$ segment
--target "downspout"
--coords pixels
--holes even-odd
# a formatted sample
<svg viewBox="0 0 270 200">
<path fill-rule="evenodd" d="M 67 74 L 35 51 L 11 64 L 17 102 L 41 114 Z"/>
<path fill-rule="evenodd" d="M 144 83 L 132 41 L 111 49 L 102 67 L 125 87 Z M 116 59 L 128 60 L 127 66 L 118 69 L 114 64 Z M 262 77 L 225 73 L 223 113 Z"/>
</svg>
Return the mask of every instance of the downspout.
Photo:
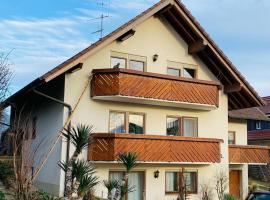
<svg viewBox="0 0 270 200">
<path fill-rule="evenodd" d="M 46 98 L 59 104 L 63 105 L 63 106 L 68 108 L 68 116 L 69 118 L 72 112 L 72 106 L 70 104 L 66 103 L 65 102 L 58 99 L 50 96 L 41 92 L 36 90 L 37 89 L 33 89 L 33 92 L 41 96 Z M 70 139 L 68 139 L 67 142 L 66 160 L 66 164 L 67 163 L 69 159 L 70 149 Z M 68 132 L 70 132 L 71 128 L 71 121 L 68 125 Z M 66 180 L 65 181 L 66 183 Z"/>
</svg>

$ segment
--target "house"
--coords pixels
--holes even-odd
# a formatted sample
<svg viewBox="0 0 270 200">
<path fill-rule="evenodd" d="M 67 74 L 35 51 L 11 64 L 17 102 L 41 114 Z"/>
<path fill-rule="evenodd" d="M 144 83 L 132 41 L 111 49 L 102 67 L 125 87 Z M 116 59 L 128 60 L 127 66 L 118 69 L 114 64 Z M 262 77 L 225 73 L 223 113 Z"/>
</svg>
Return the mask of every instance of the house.
<svg viewBox="0 0 270 200">
<path fill-rule="evenodd" d="M 200 185 L 207 184 L 214 189 L 216 174 L 222 171 L 230 180 L 227 191 L 240 198 L 244 198 L 248 191 L 248 164 L 264 164 L 268 162 L 268 149 L 264 147 L 247 145 L 247 124 L 245 120 L 227 119 L 230 110 L 259 106 L 265 104 L 259 96 L 179 0 L 162 0 L 141 14 L 31 83 L 10 97 L 5 103 L 18 108 L 25 102 L 30 102 L 36 126 L 36 142 L 47 140 L 43 152 L 47 153 L 56 140 L 59 130 L 71 119 L 71 125 L 84 124 L 93 125 L 95 135 L 87 151 L 82 153 L 81 158 L 87 159 L 95 164 L 100 181 L 122 177 L 124 168 L 117 161 L 117 155 L 122 152 L 136 152 L 140 164 L 131 174 L 130 179 L 137 190 L 129 194 L 129 200 L 153 200 L 176 199 L 177 195 L 179 168 L 184 167 L 191 199 L 198 199 L 200 195 Z M 52 193 L 63 195 L 65 183 L 65 175 L 56 164 L 61 160 L 65 162 L 68 151 L 73 152 L 72 146 L 68 145 L 64 139 L 60 139 L 37 179 L 36 185 Z M 96 189 L 95 194 L 100 197 L 107 197 L 107 191 L 101 182 Z M 158 172 L 158 176 L 153 175 Z"/>
<path fill-rule="evenodd" d="M 270 97 L 262 97 L 263 101 L 264 100 L 266 105 L 258 107 L 249 108 L 238 110 L 232 111 L 229 113 L 235 117 L 245 119 L 247 120 L 248 136 L 248 144 L 253 145 L 261 145 L 270 147 Z M 269 164 L 267 165 L 258 165 L 250 166 L 249 169 L 249 174 L 252 178 L 263 181 L 268 182 L 270 181 L 270 166 Z"/>
</svg>

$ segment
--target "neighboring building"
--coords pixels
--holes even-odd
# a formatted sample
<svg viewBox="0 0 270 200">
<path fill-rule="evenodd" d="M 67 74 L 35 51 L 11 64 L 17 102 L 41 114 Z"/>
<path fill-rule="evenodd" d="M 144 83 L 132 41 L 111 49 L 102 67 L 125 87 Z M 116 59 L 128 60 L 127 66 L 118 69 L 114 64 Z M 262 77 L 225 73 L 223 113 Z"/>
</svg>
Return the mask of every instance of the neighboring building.
<svg viewBox="0 0 270 200">
<path fill-rule="evenodd" d="M 233 114 L 236 118 L 236 114 L 239 118 L 243 118 L 247 119 L 248 125 L 248 144 L 253 145 L 261 145 L 266 146 L 270 148 L 270 97 L 262 97 L 262 98 L 265 102 L 266 105 L 259 107 L 237 110 L 238 111 L 233 111 Z M 261 181 L 270 182 L 270 164 L 266 165 L 258 165 L 250 166 L 249 171 L 250 176 L 253 178 L 261 180 Z"/>
<path fill-rule="evenodd" d="M 18 108 L 26 102 L 30 102 L 36 122 L 36 142 L 43 140 L 49 141 L 44 149 L 46 154 L 68 117 L 68 110 L 61 104 L 48 99 L 48 95 L 70 104 L 73 110 L 87 83 L 86 93 L 82 96 L 71 120 L 72 126 L 80 123 L 93 125 L 95 131 L 94 140 L 82 157 L 95 163 L 100 180 L 122 177 L 124 168 L 116 161 L 118 153 L 128 151 L 137 153 L 140 164 L 131 174 L 129 179 L 136 188 L 134 192 L 129 194 L 129 200 L 152 200 L 177 199 L 177 174 L 181 167 L 185 167 L 189 185 L 190 199 L 199 199 L 200 185 L 207 184 L 215 188 L 215 175 L 222 170 L 230 179 L 230 192 L 241 199 L 248 193 L 248 164 L 264 164 L 268 162 L 268 148 L 247 145 L 247 122 L 241 119 L 228 119 L 228 110 L 259 106 L 263 106 L 263 101 L 196 21 L 182 3 L 176 0 L 162 0 L 113 32 L 34 81 L 12 96 L 7 101 Z M 38 177 L 36 184 L 46 190 L 62 196 L 64 189 L 64 173 L 57 165 L 58 161 L 66 159 L 67 143 L 61 139 Z M 107 191 L 101 182 L 95 192 L 98 197 L 106 197 Z M 159 178 L 154 177 L 155 171 L 159 171 Z M 92 79 L 89 85 L 88 80 L 91 74 Z"/>
</svg>

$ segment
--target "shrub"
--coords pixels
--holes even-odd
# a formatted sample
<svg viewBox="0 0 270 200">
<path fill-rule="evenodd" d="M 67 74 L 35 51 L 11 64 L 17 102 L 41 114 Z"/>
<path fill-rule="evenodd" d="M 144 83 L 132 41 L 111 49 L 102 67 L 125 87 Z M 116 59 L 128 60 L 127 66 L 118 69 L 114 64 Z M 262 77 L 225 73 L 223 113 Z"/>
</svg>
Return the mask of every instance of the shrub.
<svg viewBox="0 0 270 200">
<path fill-rule="evenodd" d="M 5 200 L 5 196 L 3 192 L 0 191 L 0 200 Z"/>
<path fill-rule="evenodd" d="M 225 194 L 224 196 L 224 200 L 237 200 L 233 195 L 229 194 Z"/>
<path fill-rule="evenodd" d="M 14 172 L 12 163 L 9 161 L 0 161 L 0 181 L 2 181 L 5 187 L 10 188 L 13 182 L 14 178 Z"/>
<path fill-rule="evenodd" d="M 33 192 L 32 196 L 32 200 L 61 200 L 64 198 L 56 197 L 55 197 L 49 194 L 48 193 L 41 190 L 37 190 L 39 191 Z"/>
</svg>

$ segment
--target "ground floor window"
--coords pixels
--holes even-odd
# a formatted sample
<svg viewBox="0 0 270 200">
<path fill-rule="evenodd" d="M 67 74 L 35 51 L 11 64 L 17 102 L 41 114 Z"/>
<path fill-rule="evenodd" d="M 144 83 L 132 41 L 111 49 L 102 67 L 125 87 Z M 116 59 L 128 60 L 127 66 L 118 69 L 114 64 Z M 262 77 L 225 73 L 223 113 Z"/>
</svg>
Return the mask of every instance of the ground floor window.
<svg viewBox="0 0 270 200">
<path fill-rule="evenodd" d="M 130 172 L 128 178 L 128 184 L 131 191 L 132 192 L 128 193 L 128 200 L 143 200 L 144 186 L 144 172 Z M 121 171 L 110 171 L 109 174 L 109 179 L 112 180 L 117 180 L 122 182 L 124 179 L 124 177 L 125 173 Z M 113 190 L 113 194 L 114 196 L 114 192 Z"/>
<path fill-rule="evenodd" d="M 166 193 L 176 193 L 178 192 L 180 187 L 180 183 L 187 185 L 186 186 L 187 192 L 192 193 L 197 193 L 197 172 L 184 172 L 182 176 L 181 174 L 183 173 L 175 171 L 171 172 L 170 170 L 170 172 L 166 172 L 166 178 L 165 176 L 166 182 Z M 185 181 L 181 181 L 181 179 L 183 180 Z"/>
</svg>

